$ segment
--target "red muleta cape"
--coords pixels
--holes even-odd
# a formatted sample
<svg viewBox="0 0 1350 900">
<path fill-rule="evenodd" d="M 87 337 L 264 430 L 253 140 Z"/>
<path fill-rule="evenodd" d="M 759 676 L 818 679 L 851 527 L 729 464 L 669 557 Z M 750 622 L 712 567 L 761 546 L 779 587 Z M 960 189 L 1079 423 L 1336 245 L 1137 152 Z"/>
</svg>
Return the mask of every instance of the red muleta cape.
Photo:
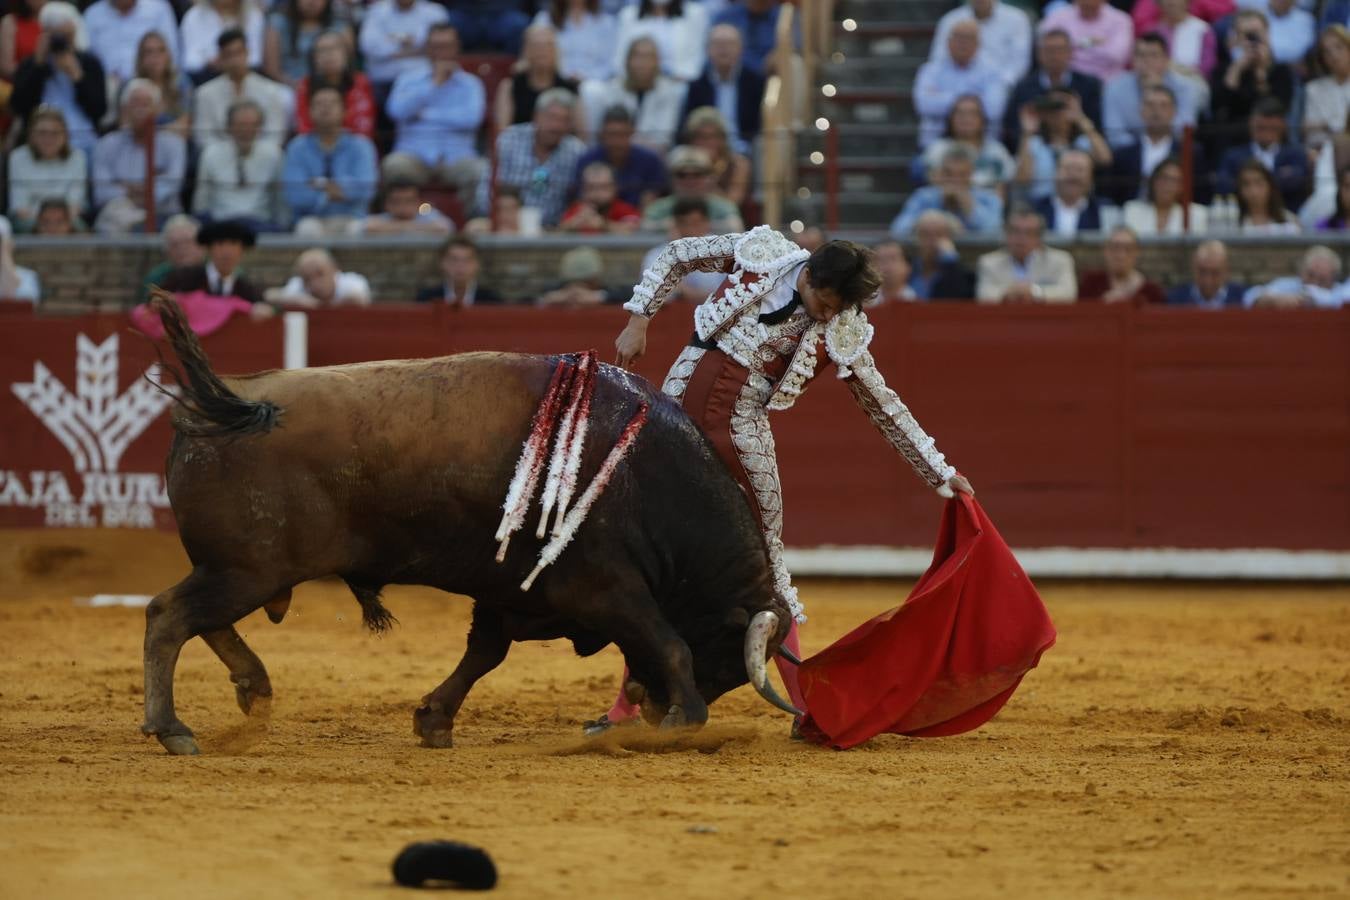
<svg viewBox="0 0 1350 900">
<path fill-rule="evenodd" d="M 960 492 L 945 506 L 932 563 L 903 604 L 865 623 L 801 664 L 798 677 L 809 710 L 800 730 L 806 739 L 841 749 L 851 748 L 882 732 L 928 737 L 953 735 L 975 729 L 996 714 L 1057 635 L 1037 591 L 975 499 Z"/>
</svg>

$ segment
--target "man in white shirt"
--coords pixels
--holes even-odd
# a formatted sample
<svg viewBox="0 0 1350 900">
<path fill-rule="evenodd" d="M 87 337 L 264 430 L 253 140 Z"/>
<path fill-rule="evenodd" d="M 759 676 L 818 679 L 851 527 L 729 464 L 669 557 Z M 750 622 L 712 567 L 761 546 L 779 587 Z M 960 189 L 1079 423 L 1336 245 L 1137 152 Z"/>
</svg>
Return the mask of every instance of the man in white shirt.
<svg viewBox="0 0 1350 900">
<path fill-rule="evenodd" d="M 1276 62 L 1297 66 L 1302 64 L 1304 57 L 1315 41 L 1317 32 L 1316 20 L 1310 12 L 1298 8 L 1293 0 L 1269 0 L 1262 4 L 1257 4 L 1267 15 L 1272 53 Z M 1240 2 L 1239 6 L 1248 6 L 1253 4 Z"/>
<path fill-rule="evenodd" d="M 914 84 L 913 101 L 920 118 L 920 148 L 925 147 L 942 133 L 948 113 L 959 97 L 970 94 L 981 98 L 987 122 L 997 123 L 1002 119 L 1008 88 L 998 70 L 980 61 L 980 29 L 972 20 L 953 24 L 947 39 L 948 58 L 926 62 L 919 70 Z"/>
<path fill-rule="evenodd" d="M 277 231 L 282 227 L 283 211 L 280 200 L 279 181 L 283 152 L 275 141 L 259 138 L 263 117 L 262 109 L 253 100 L 245 98 L 234 103 L 227 114 L 228 139 L 213 141 L 201 154 L 192 206 L 193 212 L 204 220 L 236 219 L 245 221 L 255 232 Z"/>
<path fill-rule="evenodd" d="M 163 38 L 173 59 L 182 63 L 178 22 L 169 3 L 164 0 L 98 0 L 84 12 L 85 24 L 90 37 L 90 51 L 98 56 L 104 68 L 105 76 L 114 85 L 119 85 L 135 77 L 136 57 L 140 41 L 147 33 L 156 32 Z"/>
<path fill-rule="evenodd" d="M 38 276 L 33 270 L 15 265 L 12 257 L 13 243 L 12 227 L 8 218 L 0 215 L 0 300 L 27 301 L 36 304 L 40 300 L 41 290 Z"/>
<path fill-rule="evenodd" d="M 371 291 L 367 279 L 358 273 L 341 271 L 332 255 L 326 249 L 314 248 L 300 254 L 294 265 L 295 275 L 281 288 L 270 288 L 265 295 L 267 301 L 285 306 L 313 309 L 346 305 L 355 306 L 368 306 L 371 302 Z"/>
<path fill-rule="evenodd" d="M 939 20 L 931 47 L 929 61 L 941 61 L 950 59 L 947 41 L 951 28 L 959 21 L 973 21 L 979 26 L 980 40 L 978 58 L 982 63 L 998 71 L 1009 88 L 1025 75 L 1031 64 L 1032 30 L 1030 20 L 1024 11 L 999 0 L 969 0 L 966 4 L 950 11 Z"/>
<path fill-rule="evenodd" d="M 424 0 L 379 0 L 367 12 L 360 28 L 359 46 L 365 61 L 368 77 L 378 90 L 385 91 L 402 74 L 423 67 L 425 57 L 424 46 L 431 26 L 449 22 L 448 12 L 442 5 Z"/>
<path fill-rule="evenodd" d="M 236 101 L 247 98 L 255 102 L 263 114 L 261 137 L 280 144 L 284 142 L 289 130 L 285 101 L 276 83 L 250 70 L 248 49 L 243 31 L 229 28 L 218 39 L 220 67 L 223 73 L 199 87 L 194 95 L 193 140 L 200 147 L 205 147 L 214 141 L 228 137 L 227 124 L 229 110 Z"/>
<path fill-rule="evenodd" d="M 1342 272 L 1342 263 L 1339 255 L 1329 247 L 1317 245 L 1308 249 L 1302 259 L 1298 275 L 1278 278 L 1266 284 L 1250 288 L 1243 297 L 1244 307 L 1259 306 L 1274 308 L 1296 308 L 1301 307 L 1338 308 L 1344 305 L 1350 292 L 1350 284 L 1339 283 Z"/>
</svg>

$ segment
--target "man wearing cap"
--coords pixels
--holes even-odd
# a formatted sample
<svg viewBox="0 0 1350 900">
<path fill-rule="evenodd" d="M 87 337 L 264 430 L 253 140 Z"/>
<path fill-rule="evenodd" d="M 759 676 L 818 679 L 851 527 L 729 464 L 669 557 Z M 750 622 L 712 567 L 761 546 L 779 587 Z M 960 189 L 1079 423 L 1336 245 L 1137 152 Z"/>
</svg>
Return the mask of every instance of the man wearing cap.
<svg viewBox="0 0 1350 900">
<path fill-rule="evenodd" d="M 561 283 L 558 287 L 545 293 L 539 298 L 538 305 L 575 307 L 594 306 L 618 302 L 625 298 L 623 294 L 610 290 L 603 283 L 604 269 L 602 257 L 593 247 L 584 246 L 571 249 L 560 259 L 559 276 Z"/>
<path fill-rule="evenodd" d="M 645 208 L 641 226 L 644 231 L 668 232 L 672 228 L 674 207 L 681 199 L 702 199 L 707 203 L 712 222 L 712 230 L 716 233 L 740 232 L 744 228 L 738 208 L 731 201 L 715 193 L 711 159 L 706 151 L 697 147 L 682 145 L 673 149 L 668 156 L 668 167 L 672 176 L 673 194 L 654 201 Z"/>
<path fill-rule="evenodd" d="M 645 353 L 648 322 L 662 307 L 684 275 L 692 271 L 724 272 L 722 284 L 694 311 L 695 332 L 669 372 L 661 390 L 688 411 L 745 492 L 765 539 L 776 591 L 796 620 L 782 645 L 795 655 L 798 651 L 796 624 L 806 620 L 783 558 L 783 502 L 769 412 L 788 409 L 815 378 L 832 367 L 885 439 L 928 485 L 944 498 L 974 491 L 948 462 L 894 391 L 887 386 L 868 349 L 874 331 L 862 309 L 882 285 L 868 249 L 847 241 L 831 241 L 809 253 L 773 229 L 762 225 L 746 233 L 674 240 L 644 274 L 625 308 L 633 315 L 616 341 L 617 363 L 625 367 Z M 605 715 L 585 727 L 594 734 L 638 714 L 624 692 Z M 795 707 L 805 709 L 794 664 L 780 658 L 779 669 Z"/>
<path fill-rule="evenodd" d="M 175 293 L 187 293 L 202 292 L 209 296 L 240 298 L 254 305 L 254 318 L 265 318 L 275 312 L 264 301 L 262 290 L 241 273 L 239 267 L 246 249 L 255 244 L 255 233 L 244 224 L 234 220 L 225 220 L 204 225 L 197 234 L 197 241 L 206 248 L 206 260 L 203 264 L 176 269 L 164 278 L 161 286 L 166 290 Z"/>
</svg>

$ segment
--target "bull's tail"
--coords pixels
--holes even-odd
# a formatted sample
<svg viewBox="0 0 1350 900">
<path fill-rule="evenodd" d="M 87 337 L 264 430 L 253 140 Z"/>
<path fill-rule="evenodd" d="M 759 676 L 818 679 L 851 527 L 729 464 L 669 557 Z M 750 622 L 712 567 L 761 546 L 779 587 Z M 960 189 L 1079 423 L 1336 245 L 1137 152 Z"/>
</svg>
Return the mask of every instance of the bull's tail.
<svg viewBox="0 0 1350 900">
<path fill-rule="evenodd" d="M 233 436 L 269 432 L 277 423 L 282 411 L 278 405 L 268 400 L 255 401 L 242 398 L 229 389 L 212 370 L 208 358 L 179 305 L 169 293 L 153 287 L 150 303 L 162 322 L 166 338 L 182 366 L 182 370 L 166 363 L 161 356 L 161 366 L 181 389 L 175 399 L 192 416 L 176 418 L 174 425 L 181 434 L 194 437 Z"/>
<path fill-rule="evenodd" d="M 370 631 L 378 634 L 389 630 L 398 621 L 381 603 L 381 585 L 343 575 L 346 583 L 360 604 L 364 623 Z"/>
</svg>

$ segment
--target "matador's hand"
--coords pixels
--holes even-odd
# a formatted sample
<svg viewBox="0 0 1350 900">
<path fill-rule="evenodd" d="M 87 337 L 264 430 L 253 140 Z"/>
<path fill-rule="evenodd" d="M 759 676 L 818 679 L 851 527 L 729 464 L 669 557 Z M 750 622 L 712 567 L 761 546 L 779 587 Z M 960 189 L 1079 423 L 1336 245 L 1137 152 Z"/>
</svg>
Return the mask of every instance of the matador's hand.
<svg viewBox="0 0 1350 900">
<path fill-rule="evenodd" d="M 975 492 L 969 481 L 965 477 L 958 474 L 949 479 L 948 484 L 954 491 L 974 496 Z"/>
<path fill-rule="evenodd" d="M 644 354 L 646 347 L 646 336 L 648 320 L 640 316 L 634 315 L 616 340 L 616 361 L 619 366 L 626 368 L 634 361 Z"/>
</svg>

